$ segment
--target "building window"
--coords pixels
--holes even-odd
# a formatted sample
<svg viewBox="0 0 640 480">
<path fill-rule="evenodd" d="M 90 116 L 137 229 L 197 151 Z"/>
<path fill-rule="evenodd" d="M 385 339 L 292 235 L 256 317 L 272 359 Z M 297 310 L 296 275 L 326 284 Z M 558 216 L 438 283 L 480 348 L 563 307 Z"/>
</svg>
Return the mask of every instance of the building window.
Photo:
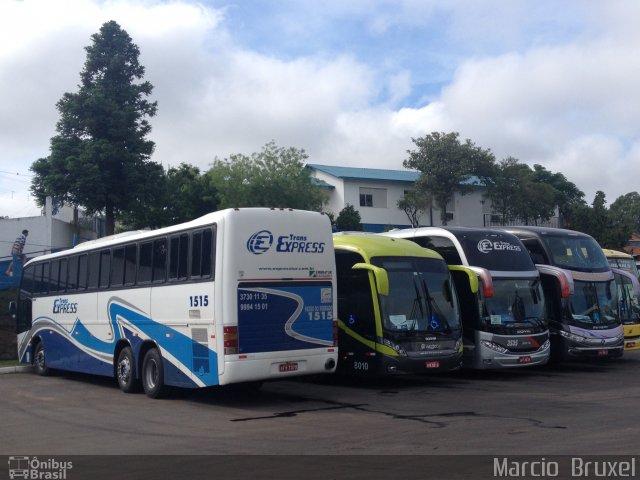
<svg viewBox="0 0 640 480">
<path fill-rule="evenodd" d="M 373 195 L 369 194 L 360 193 L 360 206 L 367 207 L 373 207 Z"/>
<path fill-rule="evenodd" d="M 362 187 L 359 189 L 360 207 L 387 208 L 387 189 L 381 188 L 368 188 Z"/>
</svg>

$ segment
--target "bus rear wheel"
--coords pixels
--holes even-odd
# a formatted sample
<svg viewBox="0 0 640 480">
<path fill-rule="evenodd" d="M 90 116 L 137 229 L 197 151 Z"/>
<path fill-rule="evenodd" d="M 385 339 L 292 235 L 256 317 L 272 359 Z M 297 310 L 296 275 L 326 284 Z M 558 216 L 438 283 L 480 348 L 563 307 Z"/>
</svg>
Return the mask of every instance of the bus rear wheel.
<svg viewBox="0 0 640 480">
<path fill-rule="evenodd" d="M 47 376 L 51 374 L 51 370 L 46 365 L 46 359 L 45 348 L 42 342 L 39 342 L 35 349 L 33 360 L 33 364 L 35 373 L 41 376 Z"/>
<path fill-rule="evenodd" d="M 116 376 L 119 387 L 124 393 L 134 393 L 140 390 L 139 380 L 136 378 L 135 371 L 135 362 L 132 350 L 130 347 L 124 347 L 121 351 L 118 357 L 116 368 Z"/>
<path fill-rule="evenodd" d="M 160 398 L 166 395 L 167 391 L 167 388 L 164 383 L 164 372 L 162 358 L 158 349 L 157 348 L 153 348 L 147 352 L 144 358 L 142 370 L 142 383 L 145 394 L 151 398 Z"/>
</svg>

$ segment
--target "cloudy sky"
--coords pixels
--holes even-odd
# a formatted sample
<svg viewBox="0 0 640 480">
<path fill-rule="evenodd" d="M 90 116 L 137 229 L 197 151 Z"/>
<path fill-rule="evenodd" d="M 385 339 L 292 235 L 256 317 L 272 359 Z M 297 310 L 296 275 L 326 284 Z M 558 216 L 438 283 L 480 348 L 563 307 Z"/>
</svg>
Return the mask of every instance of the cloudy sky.
<svg viewBox="0 0 640 480">
<path fill-rule="evenodd" d="M 18 217 L 40 214 L 29 195 L 31 163 L 47 154 L 59 115 L 54 105 L 65 92 L 76 92 L 91 35 L 110 19 L 119 23 L 137 43 L 159 110 L 151 120 L 156 148 L 153 159 L 167 167 L 186 162 L 206 170 L 214 159 L 237 153 L 251 154 L 272 140 L 279 146 L 305 149 L 310 163 L 400 169 L 413 140 L 434 131 L 456 132 L 483 148 L 491 149 L 499 160 L 508 156 L 562 173 L 585 193 L 590 204 L 597 190 L 604 191 L 610 204 L 619 196 L 640 189 L 640 8 L 636 0 L 320 0 L 206 0 L 198 1 L 0 0 L 0 216 Z"/>
</svg>

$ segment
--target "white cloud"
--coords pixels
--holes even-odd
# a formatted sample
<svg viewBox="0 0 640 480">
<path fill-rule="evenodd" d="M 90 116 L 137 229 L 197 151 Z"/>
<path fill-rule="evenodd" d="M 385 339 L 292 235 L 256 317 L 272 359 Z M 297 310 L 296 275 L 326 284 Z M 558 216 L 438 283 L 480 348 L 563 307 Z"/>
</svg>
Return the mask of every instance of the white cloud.
<svg viewBox="0 0 640 480">
<path fill-rule="evenodd" d="M 385 36 L 407 29 L 429 29 L 434 20 L 443 36 L 433 44 L 407 44 L 407 52 L 417 51 L 411 65 L 390 57 L 359 57 L 355 43 L 336 53 L 325 49 L 303 56 L 267 49 L 268 54 L 239 44 L 226 16 L 235 6 L 219 9 L 185 1 L 10 0 L 0 3 L 0 156 L 4 173 L 0 174 L 0 215 L 24 215 L 28 181 L 11 175 L 15 172 L 26 173 L 31 162 L 47 154 L 58 116 L 55 105 L 65 91 L 76 91 L 90 37 L 106 20 L 117 20 L 141 49 L 141 62 L 146 68 L 145 78 L 155 86 L 151 100 L 158 100 L 158 115 L 151 120 L 156 150 L 153 158 L 166 166 L 186 162 L 206 169 L 216 156 L 224 158 L 233 153 L 251 154 L 273 139 L 280 146 L 306 149 L 310 162 L 400 169 L 414 138 L 435 131 L 457 131 L 483 148 L 490 148 L 499 159 L 509 155 L 562 173 L 586 193 L 589 202 L 597 189 L 604 190 L 610 202 L 623 193 L 638 190 L 635 180 L 640 172 L 640 124 L 637 87 L 640 82 L 640 59 L 633 50 L 639 39 L 640 4 L 621 0 L 609 2 L 569 2 L 570 16 L 553 2 L 509 2 L 509 6 L 490 0 L 443 7 L 442 3 L 407 0 L 395 9 L 396 2 L 330 2 L 324 19 L 309 19 L 315 31 L 347 14 L 350 28 L 361 22 L 364 30 L 382 42 L 370 48 L 384 47 Z M 436 58 L 439 65 L 456 64 L 454 77 L 446 79 L 441 71 L 415 73 L 425 59 Z M 413 82 L 443 82 L 445 86 L 439 94 L 411 91 Z M 402 106 L 405 100 L 425 96 L 431 102 L 421 108 Z M 324 31 L 324 35 L 355 39 L 356 32 Z M 292 29 L 301 32 L 306 28 L 302 18 L 291 18 Z M 314 3 L 317 14 L 324 7 Z"/>
</svg>

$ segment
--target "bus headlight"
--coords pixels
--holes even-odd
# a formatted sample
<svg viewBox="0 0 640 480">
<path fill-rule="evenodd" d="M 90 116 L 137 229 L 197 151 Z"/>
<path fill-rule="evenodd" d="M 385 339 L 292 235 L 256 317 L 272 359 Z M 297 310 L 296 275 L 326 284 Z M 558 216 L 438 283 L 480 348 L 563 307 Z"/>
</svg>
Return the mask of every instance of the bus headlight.
<svg viewBox="0 0 640 480">
<path fill-rule="evenodd" d="M 550 341 L 548 338 L 542 345 L 539 349 L 540 350 L 545 350 L 549 348 L 550 348 Z"/>
<path fill-rule="evenodd" d="M 573 342 L 582 343 L 586 343 L 587 339 L 588 338 L 568 332 L 561 330 L 559 332 L 562 337 Z"/>
<path fill-rule="evenodd" d="M 463 339 L 461 338 L 459 338 L 456 342 L 454 346 L 454 350 L 459 353 L 463 351 Z"/>
<path fill-rule="evenodd" d="M 497 344 L 496 343 L 485 340 L 481 340 L 480 343 L 484 346 L 494 351 L 501 353 L 507 353 L 508 349 Z"/>
</svg>

